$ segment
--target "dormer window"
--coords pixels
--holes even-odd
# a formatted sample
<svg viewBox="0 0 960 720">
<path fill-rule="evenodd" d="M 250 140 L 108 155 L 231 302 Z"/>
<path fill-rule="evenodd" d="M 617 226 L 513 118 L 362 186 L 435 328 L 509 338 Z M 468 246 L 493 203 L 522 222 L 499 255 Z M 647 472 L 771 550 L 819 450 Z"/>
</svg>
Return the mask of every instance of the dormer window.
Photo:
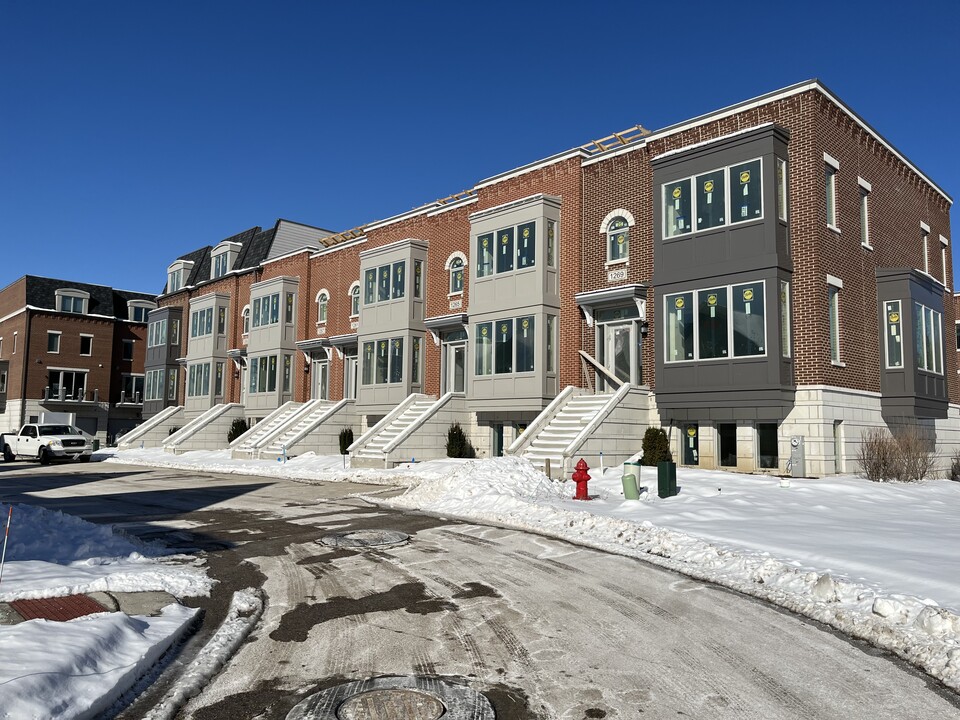
<svg viewBox="0 0 960 720">
<path fill-rule="evenodd" d="M 222 277 L 232 270 L 235 261 L 239 254 L 241 246 L 239 243 L 231 242 L 221 242 L 212 252 L 212 260 L 211 277 L 214 279 Z"/>
<path fill-rule="evenodd" d="M 134 322 L 147 322 L 149 312 L 157 307 L 155 303 L 143 300 L 132 300 L 128 302 L 128 319 Z"/>
<path fill-rule="evenodd" d="M 190 272 L 194 265 L 194 261 L 182 260 L 178 260 L 168 267 L 168 279 L 166 293 L 173 293 L 183 289 L 189 278 Z"/>
<path fill-rule="evenodd" d="M 58 289 L 55 294 L 56 296 L 56 307 L 60 312 L 76 314 L 88 314 L 90 294 L 81 290 L 69 289 Z"/>
</svg>

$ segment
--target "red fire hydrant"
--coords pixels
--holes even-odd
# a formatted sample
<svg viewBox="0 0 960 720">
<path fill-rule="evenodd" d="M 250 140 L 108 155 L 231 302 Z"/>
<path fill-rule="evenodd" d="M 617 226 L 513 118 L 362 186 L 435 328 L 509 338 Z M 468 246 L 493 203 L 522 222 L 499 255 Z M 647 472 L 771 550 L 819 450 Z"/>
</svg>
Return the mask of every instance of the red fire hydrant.
<svg viewBox="0 0 960 720">
<path fill-rule="evenodd" d="M 572 476 L 573 481 L 577 484 L 574 499 L 581 500 L 589 500 L 587 484 L 590 479 L 590 474 L 586 471 L 589 469 L 585 460 L 582 457 L 575 466 L 575 471 Z"/>
</svg>

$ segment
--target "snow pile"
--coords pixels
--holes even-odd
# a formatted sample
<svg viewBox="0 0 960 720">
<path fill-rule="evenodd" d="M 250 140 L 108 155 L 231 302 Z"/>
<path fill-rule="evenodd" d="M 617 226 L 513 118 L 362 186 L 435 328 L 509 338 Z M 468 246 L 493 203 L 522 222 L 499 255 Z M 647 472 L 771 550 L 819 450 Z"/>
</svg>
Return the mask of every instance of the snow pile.
<svg viewBox="0 0 960 720">
<path fill-rule="evenodd" d="M 164 608 L 161 617 L 131 617 L 121 613 L 105 613 L 88 616 L 68 622 L 33 620 L 10 626 L 0 626 L 0 642 L 5 650 L 0 655 L 0 686 L 3 690 L 0 717 L 15 720 L 30 718 L 58 718 L 79 720 L 96 717 L 112 706 L 128 688 L 156 662 L 165 650 L 189 628 L 198 610 L 172 604 Z"/>
<path fill-rule="evenodd" d="M 427 480 L 395 499 L 369 498 L 392 507 L 415 509 L 533 531 L 606 551 L 632 556 L 763 599 L 822 622 L 903 657 L 955 689 L 960 689 L 960 616 L 929 599 L 891 592 L 874 583 L 859 582 L 846 576 L 772 557 L 770 553 L 715 543 L 641 519 L 645 507 L 671 504 L 676 513 L 696 495 L 691 489 L 689 498 L 651 499 L 625 503 L 605 477 L 600 482 L 600 500 L 585 504 L 571 500 L 574 485 L 551 482 L 524 460 L 508 458 L 473 463 L 446 478 Z M 724 493 L 716 484 L 718 474 L 711 476 L 710 494 L 719 497 Z M 702 521 L 715 520 L 704 508 L 691 515 Z M 804 539 L 815 547 L 821 527 L 814 527 L 814 537 Z M 855 485 L 844 490 L 855 498 L 862 488 Z M 727 493 L 735 508 L 741 508 L 736 499 Z M 773 491 L 774 480 L 762 480 Z M 732 482 L 736 476 L 722 477 L 724 483 Z M 861 518 L 847 516 L 848 524 Z"/>
<path fill-rule="evenodd" d="M 201 470 L 209 473 L 232 474 L 289 479 L 305 482 L 351 482 L 394 486 L 412 485 L 424 478 L 439 479 L 467 461 L 450 459 L 436 461 L 403 463 L 392 469 L 364 468 L 350 468 L 349 461 L 342 456 L 324 456 L 309 452 L 290 458 L 284 463 L 275 458 L 267 459 L 232 459 L 230 450 L 190 451 L 178 456 L 159 448 L 118 450 L 104 457 L 104 462 L 188 470 Z"/>
<path fill-rule="evenodd" d="M 0 586 L 0 601 L 45 598 L 100 591 L 107 592 L 165 591 L 177 597 L 208 595 L 212 583 L 203 570 L 186 564 L 183 556 L 169 556 L 165 550 L 156 546 L 143 544 L 114 533 L 110 527 L 93 524 L 74 516 L 29 505 L 13 505 L 3 577 Z M 0 503 L 0 513 L 5 527 L 10 506 Z"/>
</svg>

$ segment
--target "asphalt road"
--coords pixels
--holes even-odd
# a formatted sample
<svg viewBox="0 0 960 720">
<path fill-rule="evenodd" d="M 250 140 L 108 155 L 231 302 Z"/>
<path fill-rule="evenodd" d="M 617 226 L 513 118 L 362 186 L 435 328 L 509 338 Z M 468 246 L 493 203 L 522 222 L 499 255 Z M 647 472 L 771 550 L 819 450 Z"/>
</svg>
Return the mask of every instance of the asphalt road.
<svg viewBox="0 0 960 720">
<path fill-rule="evenodd" d="M 263 587 L 269 602 L 259 625 L 216 679 L 177 716 L 199 720 L 283 719 L 298 702 L 319 690 L 372 675 L 415 675 L 457 679 L 488 696 L 500 720 L 623 718 L 796 718 L 801 719 L 960 718 L 960 698 L 900 661 L 777 608 L 631 559 L 609 555 L 526 533 L 380 509 L 348 495 L 381 489 L 349 484 L 306 484 L 270 479 L 102 464 L 43 467 L 19 462 L 0 468 L 0 495 L 5 501 L 42 504 L 204 556 L 212 576 L 220 581 L 210 598 L 187 598 L 185 604 L 205 608 L 204 624 L 152 687 L 118 717 L 140 719 L 220 624 L 232 591 L 250 586 Z M 412 536 L 407 545 L 361 550 L 326 547 L 318 541 L 329 533 L 361 529 L 393 529 Z"/>
</svg>

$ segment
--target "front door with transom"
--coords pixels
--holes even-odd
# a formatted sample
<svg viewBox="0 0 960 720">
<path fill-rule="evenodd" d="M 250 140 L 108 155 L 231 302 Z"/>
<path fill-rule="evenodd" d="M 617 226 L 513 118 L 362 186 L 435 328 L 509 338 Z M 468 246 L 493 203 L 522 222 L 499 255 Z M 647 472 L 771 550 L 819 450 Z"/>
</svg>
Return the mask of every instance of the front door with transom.
<svg viewBox="0 0 960 720">
<path fill-rule="evenodd" d="M 635 305 L 622 308 L 600 310 L 596 314 L 598 360 L 613 376 L 623 382 L 638 385 L 642 383 L 642 362 L 640 322 L 639 314 Z M 598 389 L 610 392 L 616 389 L 612 383 L 605 382 L 602 377 L 598 377 Z"/>
<path fill-rule="evenodd" d="M 314 358 L 312 363 L 313 377 L 313 390 L 312 395 L 313 399 L 329 399 L 329 360 L 325 357 L 321 358 Z"/>
<path fill-rule="evenodd" d="M 344 355 L 344 399 L 356 399 L 358 364 L 357 352 L 346 352 Z"/>
<path fill-rule="evenodd" d="M 442 338 L 442 389 L 444 393 L 450 392 L 465 393 L 466 371 L 466 355 L 467 351 L 466 334 L 465 330 L 460 330 L 444 334 Z"/>
</svg>

